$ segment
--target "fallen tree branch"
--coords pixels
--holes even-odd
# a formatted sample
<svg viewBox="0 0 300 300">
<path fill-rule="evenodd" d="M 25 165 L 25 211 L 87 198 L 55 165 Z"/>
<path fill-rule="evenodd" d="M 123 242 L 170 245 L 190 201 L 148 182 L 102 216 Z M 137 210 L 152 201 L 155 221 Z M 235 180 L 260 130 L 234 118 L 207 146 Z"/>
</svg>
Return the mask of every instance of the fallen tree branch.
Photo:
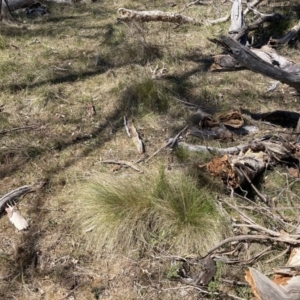
<svg viewBox="0 0 300 300">
<path fill-rule="evenodd" d="M 279 47 L 280 46 L 288 44 L 288 43 L 296 38 L 297 38 L 298 35 L 300 30 L 300 20 L 297 25 L 296 25 L 285 35 L 280 38 L 274 39 L 276 38 L 270 38 L 268 44 L 275 48 Z"/>
<path fill-rule="evenodd" d="M 276 242 L 281 242 L 285 243 L 289 245 L 300 245 L 300 240 L 297 239 L 300 238 L 300 235 L 288 235 L 290 234 L 283 235 L 279 237 L 272 237 L 268 235 L 264 235 L 260 234 L 261 235 L 240 235 L 228 238 L 224 240 L 210 250 L 209 250 L 205 256 L 198 258 L 202 259 L 210 255 L 217 250 L 226 244 L 231 242 L 240 241 L 251 241 L 249 240 L 255 241 L 259 241 L 263 240 L 267 241 L 268 240 Z"/>
<path fill-rule="evenodd" d="M 218 261 L 220 261 L 227 264 L 242 265 L 248 265 L 254 263 L 254 261 L 266 255 L 271 253 L 272 246 L 269 246 L 263 250 L 252 257 L 246 260 L 242 260 L 236 259 L 231 260 L 226 257 L 223 256 L 213 255 L 213 258 Z"/>
<path fill-rule="evenodd" d="M 260 57 L 252 50 L 248 48 L 243 46 L 236 41 L 228 37 L 223 37 L 216 39 L 210 40 L 213 42 L 223 47 L 226 51 L 242 65 L 255 72 L 260 73 L 266 76 L 270 77 L 288 85 L 295 88 L 296 90 L 300 91 L 300 65 L 294 64 L 288 64 L 284 70 L 281 69 L 264 60 Z M 270 57 L 271 61 L 280 61 L 280 56 L 273 52 L 269 52 L 267 55 Z"/>
<path fill-rule="evenodd" d="M 214 152 L 220 154 L 233 154 L 238 153 L 242 151 L 243 152 L 250 148 L 251 144 L 259 143 L 263 141 L 265 141 L 271 138 L 271 136 L 270 135 L 266 135 L 266 136 L 260 139 L 256 139 L 248 143 L 243 144 L 226 148 L 210 147 L 211 146 L 197 145 L 189 144 L 185 142 L 179 142 L 178 145 L 190 151 L 197 152 Z"/>
<path fill-rule="evenodd" d="M 33 188 L 30 186 L 26 185 L 18 188 L 4 195 L 0 200 L 0 216 L 2 216 L 4 214 L 6 206 L 10 203 L 14 202 L 15 203 L 20 200 L 18 198 L 21 196 L 33 191 Z"/>
<path fill-rule="evenodd" d="M 162 150 L 167 147 L 169 147 L 173 148 L 175 144 L 176 144 L 178 139 L 183 132 L 188 129 L 189 126 L 187 126 L 181 130 L 174 138 L 169 139 L 169 141 L 163 146 L 156 151 L 145 161 L 146 163 L 152 158 L 156 155 Z"/>
<path fill-rule="evenodd" d="M 214 20 L 209 20 L 206 22 L 210 25 L 213 25 L 222 23 L 227 22 L 230 18 L 230 14 L 229 14 L 225 16 Z"/>
<path fill-rule="evenodd" d="M 121 15 L 117 18 L 118 21 L 129 22 L 135 21 L 138 22 L 166 22 L 180 24 L 190 24 L 200 26 L 204 25 L 203 24 L 203 22 L 190 17 L 184 16 L 180 14 L 161 11 L 156 10 L 150 11 L 140 11 L 132 10 L 124 8 L 119 8 L 117 12 Z"/>
<path fill-rule="evenodd" d="M 207 22 L 209 25 L 213 25 L 226 22 L 230 19 L 231 15 L 232 14 L 227 14 L 227 15 L 218 19 L 212 20 L 207 21 Z M 257 0 L 253 1 L 253 2 L 248 5 L 253 8 L 263 1 L 264 0 Z M 244 16 L 246 16 L 250 11 L 247 7 L 246 10 L 244 12 Z"/>
<path fill-rule="evenodd" d="M 283 17 L 281 14 L 277 13 L 272 13 L 274 14 L 260 14 L 260 15 L 259 19 L 254 22 L 255 23 L 250 24 L 247 26 L 242 26 L 240 30 L 236 32 L 235 40 L 239 40 L 242 36 L 246 34 L 250 31 L 252 31 L 256 29 L 264 23 L 269 22 L 279 21 L 284 18 Z"/>
<path fill-rule="evenodd" d="M 116 161 L 112 160 L 103 160 L 105 161 L 101 161 L 101 163 L 106 164 L 114 164 L 123 165 L 131 168 L 138 172 L 144 172 L 138 168 L 132 163 L 127 161 L 121 160 Z"/>
<path fill-rule="evenodd" d="M 253 8 L 257 6 L 259 5 L 257 4 L 259 4 L 264 0 L 256 0 L 251 3 L 247 4 L 247 8 L 244 10 L 244 15 L 247 15 L 251 10 L 251 8 Z"/>
<path fill-rule="evenodd" d="M 37 126 L 23 126 L 25 127 L 20 127 L 14 128 L 7 130 L 0 131 L 0 135 L 3 135 L 11 132 L 18 131 L 22 130 L 33 129 L 37 128 Z"/>
</svg>

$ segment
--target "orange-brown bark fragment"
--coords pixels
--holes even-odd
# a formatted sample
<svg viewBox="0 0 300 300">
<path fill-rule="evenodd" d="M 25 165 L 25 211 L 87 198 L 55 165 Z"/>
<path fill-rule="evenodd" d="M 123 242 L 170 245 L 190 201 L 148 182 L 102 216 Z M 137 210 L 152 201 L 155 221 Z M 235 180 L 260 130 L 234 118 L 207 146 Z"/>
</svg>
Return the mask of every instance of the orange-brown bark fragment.
<svg viewBox="0 0 300 300">
<path fill-rule="evenodd" d="M 245 272 L 247 273 L 246 274 L 245 277 L 246 281 L 250 284 L 252 293 L 256 296 L 252 299 L 254 300 L 262 300 L 261 296 L 259 295 L 259 291 L 257 290 L 255 282 L 250 270 L 249 270 Z"/>
</svg>

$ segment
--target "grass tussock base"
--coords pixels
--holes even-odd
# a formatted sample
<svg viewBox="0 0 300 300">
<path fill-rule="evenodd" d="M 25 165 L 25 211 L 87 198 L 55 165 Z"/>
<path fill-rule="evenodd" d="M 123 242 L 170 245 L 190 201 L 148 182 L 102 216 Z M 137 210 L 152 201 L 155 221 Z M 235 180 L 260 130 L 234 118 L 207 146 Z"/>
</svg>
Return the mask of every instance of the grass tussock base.
<svg viewBox="0 0 300 300">
<path fill-rule="evenodd" d="M 184 254 L 193 253 L 202 253 L 208 250 L 224 237 L 227 227 L 215 204 L 214 194 L 205 187 L 200 187 L 195 178 L 181 174 L 167 174 L 163 170 L 159 174 L 140 177 L 133 177 L 122 178 L 100 174 L 92 183 L 88 183 L 81 189 L 82 193 L 79 199 L 76 213 L 77 217 L 76 222 L 82 232 L 87 232 L 88 247 L 99 253 L 104 249 L 116 253 L 124 252 L 129 253 L 133 250 L 143 252 L 154 247 L 172 252 Z"/>
</svg>

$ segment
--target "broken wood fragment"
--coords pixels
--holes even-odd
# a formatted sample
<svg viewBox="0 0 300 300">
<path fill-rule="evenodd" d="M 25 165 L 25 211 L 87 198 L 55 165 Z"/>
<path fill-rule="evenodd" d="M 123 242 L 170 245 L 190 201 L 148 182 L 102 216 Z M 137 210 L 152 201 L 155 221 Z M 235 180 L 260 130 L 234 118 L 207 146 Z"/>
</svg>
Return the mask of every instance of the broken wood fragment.
<svg viewBox="0 0 300 300">
<path fill-rule="evenodd" d="M 8 215 L 8 217 L 11 222 L 19 231 L 27 229 L 29 226 L 27 222 L 17 209 L 15 206 L 12 206 L 8 205 L 5 209 Z"/>
<path fill-rule="evenodd" d="M 249 114 L 253 120 L 261 120 L 269 122 L 283 127 L 292 128 L 296 128 L 300 115 L 299 113 L 290 111 L 277 110 L 275 111 L 264 113 L 253 113 L 249 112 Z"/>
<path fill-rule="evenodd" d="M 260 272 L 252 268 L 247 271 L 245 277 L 251 286 L 252 293 L 259 299 L 264 300 L 281 300 L 285 299 L 290 300 L 296 300 L 300 299 L 300 276 L 298 271 L 300 268 L 299 260 L 300 262 L 300 248 L 294 248 L 291 253 L 290 258 L 286 266 L 282 267 L 278 267 L 274 269 L 275 275 L 273 281 Z"/>
<path fill-rule="evenodd" d="M 242 65 L 251 70 L 280 81 L 294 88 L 298 91 L 300 91 L 300 65 L 292 62 L 278 55 L 277 55 L 275 51 L 263 51 L 266 58 L 265 60 L 261 58 L 258 54 L 229 37 L 224 37 L 216 39 L 212 39 L 211 41 L 218 44 L 224 48 L 226 52 L 238 61 Z M 285 68 L 280 68 L 275 64 L 283 65 Z M 267 61 L 271 59 L 271 63 Z"/>
<path fill-rule="evenodd" d="M 124 124 L 126 132 L 129 138 L 130 136 L 131 138 L 130 130 L 128 126 L 128 122 L 125 116 L 124 117 Z"/>
<path fill-rule="evenodd" d="M 101 163 L 106 164 L 112 164 L 123 165 L 131 168 L 135 170 L 136 171 L 141 173 L 143 171 L 138 168 L 132 163 L 127 161 L 121 160 L 116 161 L 112 160 L 103 160 L 105 161 L 101 161 Z"/>
<path fill-rule="evenodd" d="M 217 157 L 212 160 L 207 166 L 208 171 L 214 176 L 222 178 L 223 183 L 234 188 L 245 185 L 249 180 L 251 181 L 265 170 L 266 166 L 266 155 L 262 152 L 255 153 L 251 151 L 247 151 L 244 155 L 238 156 L 234 156 L 230 157 L 227 155 L 222 156 L 221 158 Z"/>
<path fill-rule="evenodd" d="M 137 149 L 139 154 L 143 154 L 145 151 L 145 147 L 144 143 L 134 125 L 134 123 L 132 119 L 130 120 L 128 120 L 127 124 L 131 138 Z"/>
<path fill-rule="evenodd" d="M 121 15 L 117 18 L 118 21 L 129 22 L 135 21 L 138 22 L 166 22 L 180 24 L 191 24 L 199 26 L 203 26 L 203 22 L 201 20 L 197 20 L 193 18 L 182 15 L 177 13 L 173 13 L 155 10 L 151 11 L 140 11 L 132 10 L 124 8 L 119 8 L 117 12 Z"/>
<path fill-rule="evenodd" d="M 242 1 L 240 0 L 234 0 L 232 5 L 231 14 L 231 24 L 229 30 L 230 36 L 235 40 L 238 35 L 238 34 L 245 25 L 244 16 L 242 6 Z M 245 40 L 246 42 L 245 38 L 244 41 L 243 40 L 242 44 L 245 44 Z M 240 39 L 243 37 L 241 36 L 240 35 L 238 39 Z"/>
<path fill-rule="evenodd" d="M 269 42 L 267 43 L 270 45 L 274 48 L 285 45 L 297 38 L 298 35 L 300 30 L 300 20 L 297 25 L 296 25 L 285 35 L 280 38 L 274 39 L 276 38 L 270 38 Z"/>
<path fill-rule="evenodd" d="M 201 138 L 206 139 L 219 139 L 222 141 L 230 140 L 231 142 L 233 139 L 233 134 L 238 134 L 242 135 L 247 133 L 247 130 L 238 130 L 244 125 L 244 120 L 241 114 L 238 110 L 233 109 L 226 112 L 218 115 L 214 118 L 210 115 L 204 112 L 199 108 L 197 112 L 194 116 L 199 122 L 199 128 L 195 127 L 190 127 L 188 134 Z"/>
<path fill-rule="evenodd" d="M 9 203 L 15 203 L 19 201 L 21 196 L 33 191 L 33 188 L 30 186 L 26 185 L 18 188 L 10 192 L 3 196 L 0 200 L 0 217 L 5 211 L 5 209 Z"/>
</svg>

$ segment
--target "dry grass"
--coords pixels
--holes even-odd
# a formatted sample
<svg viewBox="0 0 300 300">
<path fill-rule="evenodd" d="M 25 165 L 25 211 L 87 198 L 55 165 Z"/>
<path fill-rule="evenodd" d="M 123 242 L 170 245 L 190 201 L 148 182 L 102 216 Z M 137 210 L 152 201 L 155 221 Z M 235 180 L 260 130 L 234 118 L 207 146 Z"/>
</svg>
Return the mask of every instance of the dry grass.
<svg viewBox="0 0 300 300">
<path fill-rule="evenodd" d="M 183 149 L 171 153 L 163 150 L 147 164 L 143 163 L 144 174 L 135 175 L 129 168 L 114 172 L 111 167 L 98 164 L 101 159 L 120 159 L 133 161 L 139 158 L 134 146 L 123 131 L 123 116 L 132 117 L 146 144 L 147 153 L 151 154 L 192 120 L 192 113 L 173 98 L 178 98 L 195 103 L 212 113 L 225 111 L 229 108 L 235 107 L 262 112 L 277 109 L 299 110 L 299 104 L 291 89 L 283 85 L 273 94 L 264 94 L 272 80 L 247 71 L 232 73 L 212 74 L 207 72 L 209 56 L 221 51 L 206 38 L 227 33 L 229 23 L 212 27 L 176 26 L 168 24 L 152 23 L 139 25 L 118 23 L 116 11 L 119 6 L 137 9 L 157 9 L 173 11 L 184 6 L 185 1 L 178 1 L 175 9 L 160 1 L 125 1 L 115 4 L 111 1 L 102 1 L 89 4 L 77 3 L 71 6 L 48 4 L 51 14 L 45 17 L 28 19 L 23 12 L 17 15 L 22 24 L 5 23 L 0 26 L 0 139 L 0 189 L 1 195 L 23 184 L 44 182 L 43 190 L 27 196 L 20 203 L 21 212 L 30 222 L 30 230 L 25 233 L 16 233 L 5 217 L 0 220 L 0 279 L 0 299 L 60 299 L 73 292 L 78 299 L 97 299 L 100 294 L 108 299 L 124 299 L 124 293 L 131 299 L 136 299 L 139 293 L 154 299 L 195 299 L 197 293 L 189 292 L 147 290 L 133 285 L 137 276 L 146 286 L 156 282 L 167 288 L 177 286 L 166 279 L 171 263 L 151 261 L 146 252 L 181 255 L 204 252 L 222 239 L 228 227 L 214 205 L 215 195 L 224 191 L 202 171 L 197 166 L 208 161 L 211 156 L 186 153 Z M 271 173 L 265 179 L 264 192 L 276 197 L 282 185 L 284 190 L 276 200 L 283 205 L 296 204 L 299 185 L 290 178 Z M 194 7 L 185 11 L 186 15 L 200 19 L 221 17 L 231 4 L 217 1 L 216 6 Z M 297 61 L 297 53 L 294 47 L 279 51 Z M 153 71 L 157 67 L 165 70 L 163 79 L 153 79 Z M 97 114 L 92 116 L 87 112 L 90 105 L 94 105 Z M 82 235 L 82 230 L 95 225 L 94 231 Z M 275 32 L 285 31 L 292 21 L 281 26 Z M 163 175 L 156 171 L 162 166 L 170 168 Z M 81 220 L 77 227 L 69 219 L 73 213 L 75 220 Z M 123 258 L 124 253 L 137 256 Z M 297 13 L 290 8 L 283 8 L 288 12 Z M 293 217 L 292 212 L 286 212 L 287 217 Z M 224 95 L 224 100 L 220 101 L 220 94 Z"/>
<path fill-rule="evenodd" d="M 111 253 L 120 253 L 124 251 L 128 254 L 133 250 L 138 253 L 144 253 L 155 247 L 167 250 L 171 253 L 198 253 L 203 255 L 209 249 L 228 232 L 226 222 L 220 215 L 215 204 L 215 194 L 205 186 L 200 186 L 193 177 L 180 174 L 166 174 L 163 170 L 158 174 L 139 176 L 128 175 L 124 178 L 108 176 L 104 174 L 100 174 L 96 177 L 97 181 L 93 183 L 88 182 L 85 186 L 78 188 L 82 192 L 76 205 L 76 210 L 71 212 L 71 216 L 75 216 L 75 224 L 79 224 L 82 232 L 92 232 L 88 234 L 89 243 L 88 247 L 101 257 L 103 249 Z"/>
</svg>

